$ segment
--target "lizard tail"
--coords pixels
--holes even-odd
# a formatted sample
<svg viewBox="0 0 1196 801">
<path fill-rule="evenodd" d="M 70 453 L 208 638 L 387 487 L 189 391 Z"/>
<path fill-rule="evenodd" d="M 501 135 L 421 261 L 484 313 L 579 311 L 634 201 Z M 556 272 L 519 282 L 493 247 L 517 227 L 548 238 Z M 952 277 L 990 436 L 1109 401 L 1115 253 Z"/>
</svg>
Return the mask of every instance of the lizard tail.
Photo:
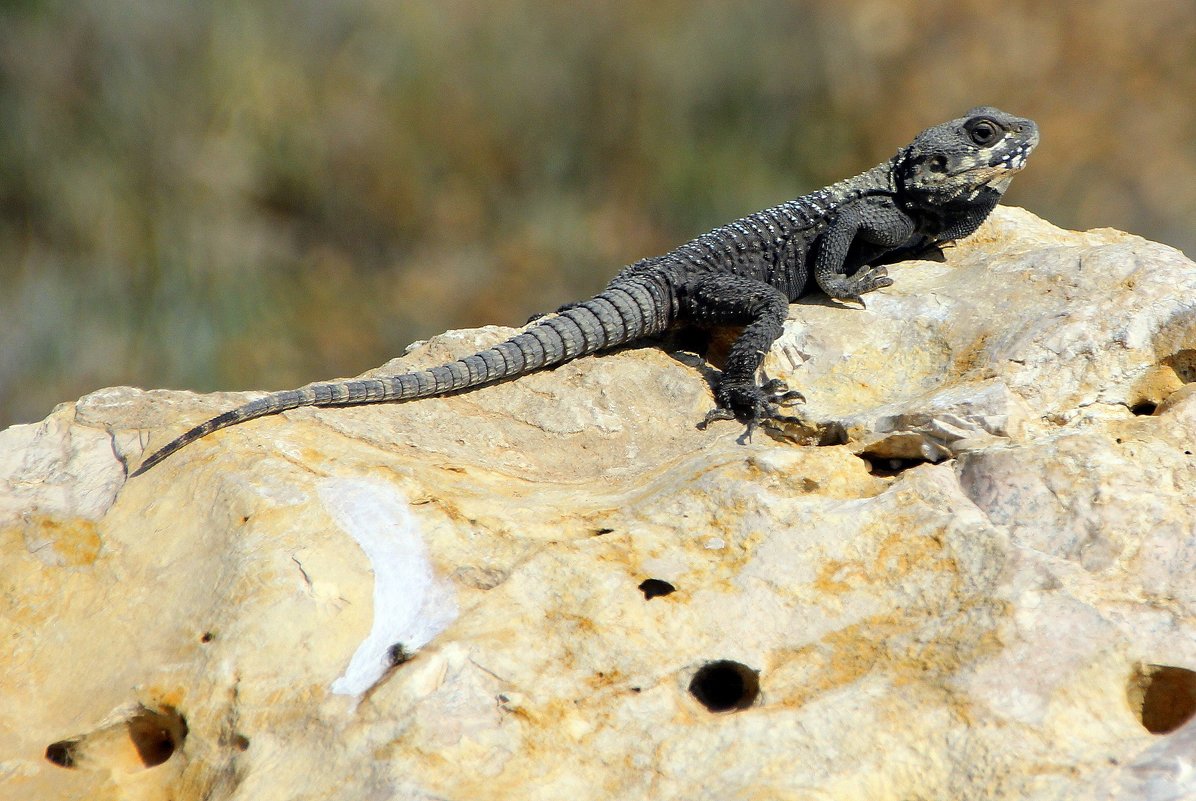
<svg viewBox="0 0 1196 801">
<path fill-rule="evenodd" d="M 338 406 L 411 400 L 449 394 L 514 377 L 663 331 L 669 323 L 664 285 L 654 282 L 628 282 L 613 286 L 592 298 L 562 309 L 558 315 L 538 320 L 534 325 L 498 345 L 444 365 L 388 377 L 313 384 L 303 388 L 272 393 L 224 413 L 193 428 L 154 452 L 130 476 L 140 475 L 185 446 L 219 429 L 302 406 Z"/>
</svg>

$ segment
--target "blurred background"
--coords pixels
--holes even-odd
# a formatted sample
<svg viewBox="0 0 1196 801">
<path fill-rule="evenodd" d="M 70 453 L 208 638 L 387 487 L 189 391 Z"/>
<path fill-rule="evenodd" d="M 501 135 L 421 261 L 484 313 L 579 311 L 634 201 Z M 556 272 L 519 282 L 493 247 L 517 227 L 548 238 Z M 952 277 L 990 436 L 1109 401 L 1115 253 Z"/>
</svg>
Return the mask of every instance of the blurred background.
<svg viewBox="0 0 1196 801">
<path fill-rule="evenodd" d="M 40 419 L 57 403 L 110 384 L 195 389 L 278 389 L 361 372 L 401 353 L 406 344 L 449 328 L 521 323 L 530 315 L 595 292 L 624 264 L 661 251 L 723 222 L 858 172 L 891 155 L 918 131 L 985 102 L 1039 121 L 1044 140 L 1006 199 L 1070 229 L 1113 226 L 1196 252 L 1196 2 L 1163 0 L 1044 3 L 1039 0 L 751 0 L 603 0 L 589 3 L 542 0 L 213 0 L 8 0 L 0 5 L 0 426 Z"/>
</svg>

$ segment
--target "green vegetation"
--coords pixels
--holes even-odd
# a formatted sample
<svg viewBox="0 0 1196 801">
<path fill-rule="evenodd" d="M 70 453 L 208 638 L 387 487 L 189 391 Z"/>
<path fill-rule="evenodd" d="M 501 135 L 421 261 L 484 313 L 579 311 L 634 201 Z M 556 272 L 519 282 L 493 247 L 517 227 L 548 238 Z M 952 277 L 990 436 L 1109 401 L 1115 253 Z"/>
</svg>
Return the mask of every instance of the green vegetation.
<svg viewBox="0 0 1196 801">
<path fill-rule="evenodd" d="M 196 389 L 276 389 L 359 372 L 398 354 L 409 341 L 452 327 L 514 323 L 598 288 L 624 263 L 659 251 L 725 220 L 846 176 L 885 158 L 917 130 L 984 101 L 1039 119 L 1045 142 L 1009 197 L 1066 226 L 1114 225 L 1195 250 L 1196 150 L 1188 133 L 1196 120 L 1196 8 L 1186 3 L 1047 5 L 1030 3 L 826 1 L 548 3 L 525 0 L 304 0 L 213 3 L 25 0 L 0 5 L 0 426 L 41 418 L 56 403 L 113 383 Z"/>
</svg>

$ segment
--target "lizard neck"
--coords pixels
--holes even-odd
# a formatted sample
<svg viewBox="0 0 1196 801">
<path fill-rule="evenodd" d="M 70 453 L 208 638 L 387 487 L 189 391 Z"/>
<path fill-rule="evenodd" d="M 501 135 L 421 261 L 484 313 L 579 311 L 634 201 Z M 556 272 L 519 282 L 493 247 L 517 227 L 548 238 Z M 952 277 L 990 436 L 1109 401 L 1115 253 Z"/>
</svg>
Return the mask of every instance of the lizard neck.
<svg viewBox="0 0 1196 801">
<path fill-rule="evenodd" d="M 999 185 L 981 184 L 966 194 L 948 198 L 940 197 L 911 190 L 902 186 L 896 170 L 894 176 L 895 192 L 893 201 L 915 221 L 917 232 L 939 242 L 960 239 L 975 231 L 1001 199 L 1008 180 Z"/>
<path fill-rule="evenodd" d="M 879 164 L 857 175 L 832 184 L 822 191 L 828 194 L 834 203 L 838 205 L 868 196 L 894 196 L 898 191 L 897 180 L 895 176 L 893 159 Z"/>
</svg>

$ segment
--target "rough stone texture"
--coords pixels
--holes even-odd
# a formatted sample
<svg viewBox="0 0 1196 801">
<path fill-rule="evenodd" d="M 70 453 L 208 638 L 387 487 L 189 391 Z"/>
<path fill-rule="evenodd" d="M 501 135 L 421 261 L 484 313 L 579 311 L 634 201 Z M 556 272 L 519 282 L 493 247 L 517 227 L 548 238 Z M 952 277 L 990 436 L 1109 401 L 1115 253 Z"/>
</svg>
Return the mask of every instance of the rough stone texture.
<svg viewBox="0 0 1196 801">
<path fill-rule="evenodd" d="M 112 388 L 59 407 L 45 421 L 0 432 L 0 797 L 7 799 L 752 799 L 1150 799 L 1196 795 L 1196 632 L 1196 384 L 1196 266 L 1175 250 L 1114 231 L 1063 232 L 1018 209 L 1001 209 L 977 235 L 935 260 L 894 266 L 895 287 L 869 295 L 867 311 L 814 302 L 798 305 L 765 370 L 806 392 L 811 427 L 741 443 L 739 424 L 694 428 L 713 403 L 695 357 L 645 347 L 590 359 L 462 396 L 398 405 L 297 411 L 232 428 L 191 445 L 143 477 L 126 483 L 125 468 L 190 425 L 250 397 Z M 444 334 L 378 371 L 432 363 L 502 338 L 505 328 Z M 702 667 L 721 659 L 745 666 L 712 674 L 728 683 L 704 686 Z M 845 433 L 846 445 L 803 446 L 813 430 Z M 730 711 L 710 712 L 690 691 L 698 684 L 723 701 Z M 646 578 L 670 583 L 675 591 L 647 598 Z"/>
</svg>

